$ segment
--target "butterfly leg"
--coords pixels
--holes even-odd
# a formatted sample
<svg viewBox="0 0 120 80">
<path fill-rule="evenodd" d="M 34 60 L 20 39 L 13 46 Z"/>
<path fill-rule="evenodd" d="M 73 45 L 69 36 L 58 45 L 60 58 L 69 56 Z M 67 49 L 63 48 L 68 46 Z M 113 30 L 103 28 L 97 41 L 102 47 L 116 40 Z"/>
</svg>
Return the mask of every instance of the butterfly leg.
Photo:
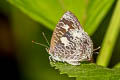
<svg viewBox="0 0 120 80">
<path fill-rule="evenodd" d="M 99 54 L 99 52 L 95 52 L 100 49 L 100 45 L 98 48 L 94 49 L 93 50 L 93 54 Z"/>
<path fill-rule="evenodd" d="M 101 47 L 100 46 L 95 49 L 93 49 L 93 53 L 94 52 L 100 49 Z"/>
<path fill-rule="evenodd" d="M 94 54 L 99 54 L 99 52 L 94 52 Z"/>
</svg>

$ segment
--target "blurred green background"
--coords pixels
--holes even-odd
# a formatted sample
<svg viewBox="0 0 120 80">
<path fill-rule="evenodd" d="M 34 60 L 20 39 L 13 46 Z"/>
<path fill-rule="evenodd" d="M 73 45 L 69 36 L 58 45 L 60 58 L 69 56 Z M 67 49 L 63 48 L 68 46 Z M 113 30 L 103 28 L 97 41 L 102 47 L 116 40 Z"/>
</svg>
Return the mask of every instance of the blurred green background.
<svg viewBox="0 0 120 80">
<path fill-rule="evenodd" d="M 1 78 L 0 80 L 2 80 L 2 77 L 4 78 L 3 80 L 4 80 L 8 78 L 14 80 L 75 80 L 75 78 L 70 78 L 69 79 L 67 75 L 61 75 L 60 76 L 59 71 L 53 70 L 55 69 L 51 67 L 49 63 L 49 56 L 44 47 L 37 45 L 34 44 L 30 41 L 34 40 L 41 43 L 46 44 L 46 43 L 42 35 L 43 31 L 50 43 L 50 41 L 52 34 L 53 31 L 57 23 L 65 11 L 69 10 L 73 12 L 77 17 L 85 30 L 91 37 L 93 41 L 94 45 L 94 49 L 101 45 L 101 47 L 99 55 L 95 54 L 94 57 L 94 63 L 96 63 L 103 66 L 111 68 L 113 67 L 120 62 L 120 9 L 120 0 L 67 0 L 0 0 L 0 73 L 2 73 Z"/>
</svg>

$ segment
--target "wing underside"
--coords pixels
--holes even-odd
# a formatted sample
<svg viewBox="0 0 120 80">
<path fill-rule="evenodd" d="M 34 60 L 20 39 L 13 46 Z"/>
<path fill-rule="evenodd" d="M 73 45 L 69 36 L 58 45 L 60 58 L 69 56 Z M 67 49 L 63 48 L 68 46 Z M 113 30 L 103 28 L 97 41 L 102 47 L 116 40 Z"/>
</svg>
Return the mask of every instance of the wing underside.
<svg viewBox="0 0 120 80">
<path fill-rule="evenodd" d="M 50 49 L 51 53 L 53 51 L 55 46 L 59 40 L 65 33 L 71 29 L 77 29 L 82 30 L 82 28 L 78 20 L 74 14 L 69 11 L 67 11 L 62 17 L 58 23 L 53 33 L 51 41 Z"/>
</svg>

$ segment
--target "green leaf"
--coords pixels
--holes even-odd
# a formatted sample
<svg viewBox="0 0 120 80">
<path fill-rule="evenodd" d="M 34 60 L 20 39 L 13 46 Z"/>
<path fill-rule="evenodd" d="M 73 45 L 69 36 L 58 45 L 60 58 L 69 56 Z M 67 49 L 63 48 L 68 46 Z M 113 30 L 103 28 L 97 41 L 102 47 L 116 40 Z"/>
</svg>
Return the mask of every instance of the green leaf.
<svg viewBox="0 0 120 80">
<path fill-rule="evenodd" d="M 88 8 L 86 14 L 86 20 L 84 26 L 85 30 L 87 31 L 89 35 L 93 35 L 93 33 L 94 33 L 101 22 L 106 15 L 109 10 L 114 2 L 114 0 L 102 0 L 104 1 L 98 0 L 90 0 L 90 2 L 88 6 Z"/>
<path fill-rule="evenodd" d="M 84 13 L 86 7 L 85 2 L 84 0 L 76 0 L 73 4 L 73 1 L 68 0 L 62 1 L 64 0 L 9 0 L 10 3 L 14 5 L 20 9 L 29 16 L 33 19 L 43 24 L 50 29 L 53 30 L 57 23 L 60 19 L 64 12 L 68 10 L 72 11 L 78 18 L 82 23 L 82 17 Z"/>
<path fill-rule="evenodd" d="M 56 63 L 52 62 L 50 62 L 51 66 L 54 67 L 60 71 L 60 74 L 66 74 L 70 77 L 76 77 L 77 80 L 87 80 L 85 79 L 90 80 L 97 80 L 95 79 L 100 80 L 106 80 L 110 79 L 111 80 L 115 80 L 120 79 L 120 69 L 112 69 L 106 68 L 102 66 L 97 65 L 93 63 L 80 63 L 82 64 L 78 66 L 74 66 L 69 64 L 57 62 Z"/>
<path fill-rule="evenodd" d="M 113 67 L 115 68 L 120 68 L 120 62 Z"/>
<path fill-rule="evenodd" d="M 104 1 L 98 0 L 75 0 L 74 2 L 71 0 L 9 0 L 9 2 L 21 9 L 21 10 L 33 19 L 43 24 L 50 29 L 53 30 L 57 23 L 60 19 L 64 12 L 68 10 L 72 11 L 78 18 L 81 23 L 85 29 L 88 33 L 88 34 L 92 35 L 96 30 L 98 26 L 106 14 L 108 12 L 114 1 L 115 0 L 102 0 Z"/>
<path fill-rule="evenodd" d="M 99 55 L 97 59 L 97 64 L 99 65 L 108 66 L 109 62 L 111 58 L 113 49 L 118 35 L 119 34 L 120 26 L 120 9 L 119 11 L 120 7 L 120 0 L 118 0 L 116 6 L 115 10 L 113 15 L 108 29 L 103 42 L 102 45 L 102 47 Z M 104 58 L 104 62 L 103 60 Z"/>
</svg>

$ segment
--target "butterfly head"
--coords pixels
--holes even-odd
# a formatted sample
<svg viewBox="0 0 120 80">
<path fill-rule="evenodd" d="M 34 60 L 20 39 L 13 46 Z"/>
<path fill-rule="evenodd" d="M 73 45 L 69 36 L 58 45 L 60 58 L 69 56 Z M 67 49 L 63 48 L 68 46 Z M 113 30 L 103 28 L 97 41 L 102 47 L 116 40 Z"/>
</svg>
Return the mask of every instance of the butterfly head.
<svg viewBox="0 0 120 80">
<path fill-rule="evenodd" d="M 49 48 L 45 48 L 48 53 L 49 53 L 50 49 Z"/>
</svg>

